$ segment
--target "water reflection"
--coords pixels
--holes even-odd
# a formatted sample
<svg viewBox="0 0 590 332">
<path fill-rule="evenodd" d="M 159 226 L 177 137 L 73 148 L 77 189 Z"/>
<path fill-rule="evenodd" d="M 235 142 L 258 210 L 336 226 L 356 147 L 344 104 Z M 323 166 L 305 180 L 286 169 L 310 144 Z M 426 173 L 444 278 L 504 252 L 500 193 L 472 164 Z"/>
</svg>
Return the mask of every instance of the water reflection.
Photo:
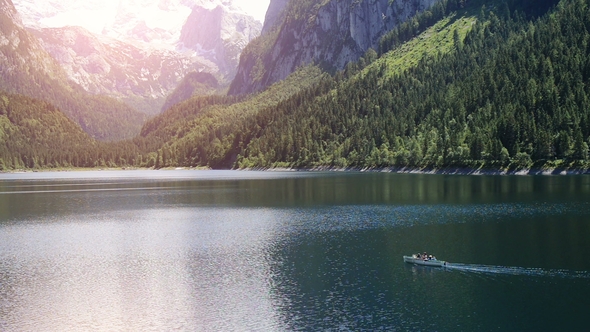
<svg viewBox="0 0 590 332">
<path fill-rule="evenodd" d="M 12 330 L 145 330 L 158 331 L 175 329 L 188 330 L 240 330 L 253 328 L 274 329 L 279 325 L 271 297 L 267 252 L 274 242 L 276 221 L 271 210 L 199 210 L 182 208 L 171 210 L 129 211 L 121 213 L 107 213 L 98 220 L 96 215 L 82 215 L 76 219 L 46 223 L 5 226 L 0 229 L 0 272 L 2 277 L 0 313 L 3 318 L 3 327 Z"/>
<path fill-rule="evenodd" d="M 488 214 L 472 216 L 459 223 L 447 222 L 445 218 L 463 214 L 464 206 L 444 206 L 446 213 L 423 216 L 422 212 L 429 210 L 419 206 L 405 207 L 430 221 L 409 228 L 393 222 L 363 227 L 364 213 L 352 214 L 350 224 L 357 224 L 356 228 L 340 226 L 337 217 L 323 218 L 346 210 L 342 208 L 322 209 L 306 216 L 292 210 L 290 219 L 300 219 L 309 231 L 300 231 L 272 253 L 273 285 L 282 319 L 289 330 L 323 329 L 366 330 L 469 330 L 512 329 L 534 331 L 546 328 L 549 322 L 552 328 L 565 327 L 569 330 L 578 330 L 585 325 L 582 310 L 590 303 L 582 294 L 590 295 L 590 266 L 586 258 L 590 256 L 590 245 L 577 242 L 590 233 L 587 208 L 571 214 L 562 209 L 544 209 L 538 204 L 519 214 L 501 214 L 505 207 L 514 212 L 519 209 L 504 205 L 488 207 Z M 513 268 L 486 265 L 487 273 L 475 273 L 461 269 L 436 269 L 402 264 L 401 255 L 426 249 L 441 258 L 474 264 L 464 266 L 483 268 L 476 263 L 503 264 L 516 264 Z M 389 207 L 389 221 L 399 217 L 395 207 Z M 562 307 L 568 298 L 572 299 L 569 312 Z M 497 213 L 510 219 L 497 221 Z M 552 315 L 559 312 L 560 324 Z M 572 240 L 566 235 L 578 232 Z M 525 241 L 519 241 L 518 236 L 526 236 Z"/>
<path fill-rule="evenodd" d="M 553 177 L 549 176 L 463 176 L 373 173 L 320 173 L 298 172 L 277 173 L 271 172 L 195 172 L 183 171 L 184 177 L 160 178 L 149 178 L 154 174 L 166 173 L 142 172 L 147 178 L 129 176 L 123 180 L 119 179 L 101 178 L 90 180 L 63 179 L 38 181 L 24 179 L 0 181 L 0 220 L 13 219 L 15 213 L 43 214 L 50 215 L 59 212 L 68 213 L 72 202 L 89 211 L 99 211 L 104 207 L 111 209 L 137 209 L 147 204 L 154 205 L 181 204 L 206 206 L 287 207 L 334 205 L 417 204 L 456 204 L 501 202 L 520 203 L 538 202 L 550 191 L 552 200 L 563 202 L 584 201 L 590 191 L 590 176 Z M 23 200 L 27 200 L 26 212 L 17 210 Z M 136 174 L 133 172 L 119 172 L 123 174 Z"/>
<path fill-rule="evenodd" d="M 483 330 L 496 329 L 537 330 L 547 328 L 579 331 L 590 296 L 590 284 L 580 278 L 562 278 L 553 274 L 535 276 L 534 281 L 526 274 L 480 273 L 413 267 L 402 262 L 401 255 L 426 250 L 450 262 L 494 266 L 514 266 L 525 272 L 536 267 L 551 271 L 562 269 L 589 271 L 590 202 L 589 177 L 476 177 L 379 174 L 295 173 L 288 174 L 204 172 L 194 179 L 181 176 L 168 179 L 141 177 L 87 179 L 35 180 L 19 179 L 0 181 L 0 330 L 189 330 L 193 331 L 246 330 Z"/>
</svg>

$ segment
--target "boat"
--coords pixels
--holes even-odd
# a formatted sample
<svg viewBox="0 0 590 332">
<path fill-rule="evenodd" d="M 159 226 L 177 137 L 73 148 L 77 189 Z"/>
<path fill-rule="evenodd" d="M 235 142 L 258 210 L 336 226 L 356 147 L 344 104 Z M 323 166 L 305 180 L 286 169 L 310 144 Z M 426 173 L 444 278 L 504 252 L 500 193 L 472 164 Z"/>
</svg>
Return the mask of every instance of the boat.
<svg viewBox="0 0 590 332">
<path fill-rule="evenodd" d="M 411 256 L 403 256 L 404 262 L 412 264 L 419 265 L 437 267 L 443 267 L 447 265 L 446 261 L 435 259 L 437 258 L 431 255 L 426 255 L 414 254 Z"/>
</svg>

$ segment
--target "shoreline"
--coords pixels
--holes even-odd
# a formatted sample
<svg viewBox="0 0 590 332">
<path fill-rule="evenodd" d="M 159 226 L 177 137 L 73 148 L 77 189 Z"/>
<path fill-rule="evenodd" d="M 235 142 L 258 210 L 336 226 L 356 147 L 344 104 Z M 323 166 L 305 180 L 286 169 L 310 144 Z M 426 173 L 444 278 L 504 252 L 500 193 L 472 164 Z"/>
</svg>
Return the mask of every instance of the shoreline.
<svg viewBox="0 0 590 332">
<path fill-rule="evenodd" d="M 156 169 L 152 168 L 133 167 L 107 168 L 82 168 L 28 169 L 8 170 L 0 171 L 0 174 L 37 173 L 62 172 L 85 172 L 102 171 L 106 172 L 113 171 L 169 171 L 173 170 L 204 171 L 226 170 L 245 171 L 284 172 L 346 172 L 379 173 L 416 174 L 449 175 L 499 176 L 526 176 L 589 175 L 590 169 L 570 167 L 572 168 L 541 168 L 519 169 L 488 169 L 482 168 L 478 169 L 463 167 L 423 168 L 397 167 L 361 168 L 349 167 L 343 168 L 339 167 L 319 166 L 320 167 L 298 168 L 281 167 L 267 168 L 219 169 L 214 169 L 207 167 L 172 167 Z"/>
<path fill-rule="evenodd" d="M 354 172 L 412 174 L 452 175 L 496 176 L 537 176 L 541 175 L 545 176 L 568 175 L 586 175 L 590 174 L 590 169 L 574 168 L 549 168 L 543 169 L 539 168 L 521 169 L 475 169 L 463 167 L 427 168 L 395 167 L 371 168 L 357 168 L 351 167 L 343 168 L 327 167 L 295 168 L 284 168 L 280 167 L 274 168 L 260 168 L 238 169 L 244 171 L 295 172 Z"/>
</svg>

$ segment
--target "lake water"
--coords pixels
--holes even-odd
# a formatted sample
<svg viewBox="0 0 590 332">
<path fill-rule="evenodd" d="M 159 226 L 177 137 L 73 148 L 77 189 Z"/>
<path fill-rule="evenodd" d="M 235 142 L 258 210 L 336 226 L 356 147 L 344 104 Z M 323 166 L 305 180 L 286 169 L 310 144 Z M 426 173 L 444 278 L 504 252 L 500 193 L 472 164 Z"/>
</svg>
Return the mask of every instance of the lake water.
<svg viewBox="0 0 590 332">
<path fill-rule="evenodd" d="M 590 176 L 461 176 L 373 173 L 186 171 L 119 171 L 50 173 L 0 174 L 0 331 L 307 331 L 330 330 L 445 331 L 585 331 L 590 310 Z M 452 263 L 446 268 L 418 267 L 403 263 L 401 256 L 424 250 Z"/>
</svg>

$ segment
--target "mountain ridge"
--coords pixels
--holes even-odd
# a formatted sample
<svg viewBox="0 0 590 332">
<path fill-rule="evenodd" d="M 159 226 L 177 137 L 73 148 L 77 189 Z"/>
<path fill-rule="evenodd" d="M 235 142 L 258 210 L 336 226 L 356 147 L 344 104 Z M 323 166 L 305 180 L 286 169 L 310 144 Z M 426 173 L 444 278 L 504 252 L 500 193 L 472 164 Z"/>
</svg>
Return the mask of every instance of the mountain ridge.
<svg viewBox="0 0 590 332">
<path fill-rule="evenodd" d="M 110 151 L 106 153 L 115 164 L 159 168 L 163 167 L 258 168 L 427 170 L 440 169 L 492 170 L 509 173 L 531 169 L 590 169 L 590 59 L 588 45 L 590 38 L 589 6 L 586 0 L 507 0 L 501 5 L 492 0 L 440 0 L 431 7 L 401 24 L 380 38 L 378 51 L 368 51 L 355 62 L 349 62 L 344 69 L 329 74 L 318 66 L 303 67 L 259 93 L 235 96 L 193 97 L 173 106 L 144 125 L 139 136 L 132 140 L 107 144 Z M 283 14 L 295 20 L 306 12 L 304 7 L 289 7 Z M 255 46 L 267 51 L 273 45 L 260 38 L 253 41 Z M 190 94 L 191 82 L 187 82 L 187 89 L 178 92 Z"/>
<path fill-rule="evenodd" d="M 172 0 L 164 2 L 149 0 L 128 0 L 104 13 L 99 9 L 104 6 L 101 1 L 75 2 L 46 1 L 42 6 L 35 6 L 35 0 L 17 0 L 18 8 L 25 11 L 27 29 L 40 39 L 45 50 L 57 59 L 71 80 L 82 86 L 85 90 L 93 94 L 104 94 L 121 100 L 130 106 L 148 115 L 158 114 L 168 96 L 189 72 L 210 72 L 223 85 L 228 85 L 235 75 L 240 53 L 249 41 L 259 35 L 262 25 L 229 1 Z M 113 18 L 104 19 L 104 26 L 97 34 L 81 27 L 45 27 L 42 23 L 68 13 L 71 8 L 76 8 L 82 13 L 93 10 Z M 155 12 L 162 16 L 159 20 L 152 17 Z M 204 23 L 216 23 L 213 27 Z"/>
<path fill-rule="evenodd" d="M 39 38 L 44 49 L 56 59 L 67 74 L 68 79 L 83 87 L 88 93 L 107 95 L 126 101 L 130 106 L 134 106 L 132 99 L 142 99 L 152 106 L 140 106 L 134 107 L 150 116 L 159 113 L 161 106 L 168 95 L 177 85 L 180 79 L 190 72 L 197 71 L 213 71 L 214 65 L 205 59 L 195 61 L 190 56 L 165 50 L 157 50 L 147 51 L 126 43 L 97 36 L 80 27 L 64 27 L 62 28 L 48 28 L 37 30 L 29 29 L 33 34 Z"/>
<path fill-rule="evenodd" d="M 78 124 L 93 137 L 103 140 L 115 140 L 133 137 L 140 129 L 141 125 L 145 120 L 145 116 L 126 105 L 116 100 L 102 96 L 94 96 L 89 94 L 79 86 L 70 82 L 68 76 L 55 59 L 47 53 L 37 38 L 24 28 L 20 23 L 19 16 L 10 0 L 0 0 L 0 7 L 4 10 L 0 14 L 0 61 L 2 65 L 0 69 L 0 90 L 13 94 L 20 94 L 52 103 Z"/>
</svg>

